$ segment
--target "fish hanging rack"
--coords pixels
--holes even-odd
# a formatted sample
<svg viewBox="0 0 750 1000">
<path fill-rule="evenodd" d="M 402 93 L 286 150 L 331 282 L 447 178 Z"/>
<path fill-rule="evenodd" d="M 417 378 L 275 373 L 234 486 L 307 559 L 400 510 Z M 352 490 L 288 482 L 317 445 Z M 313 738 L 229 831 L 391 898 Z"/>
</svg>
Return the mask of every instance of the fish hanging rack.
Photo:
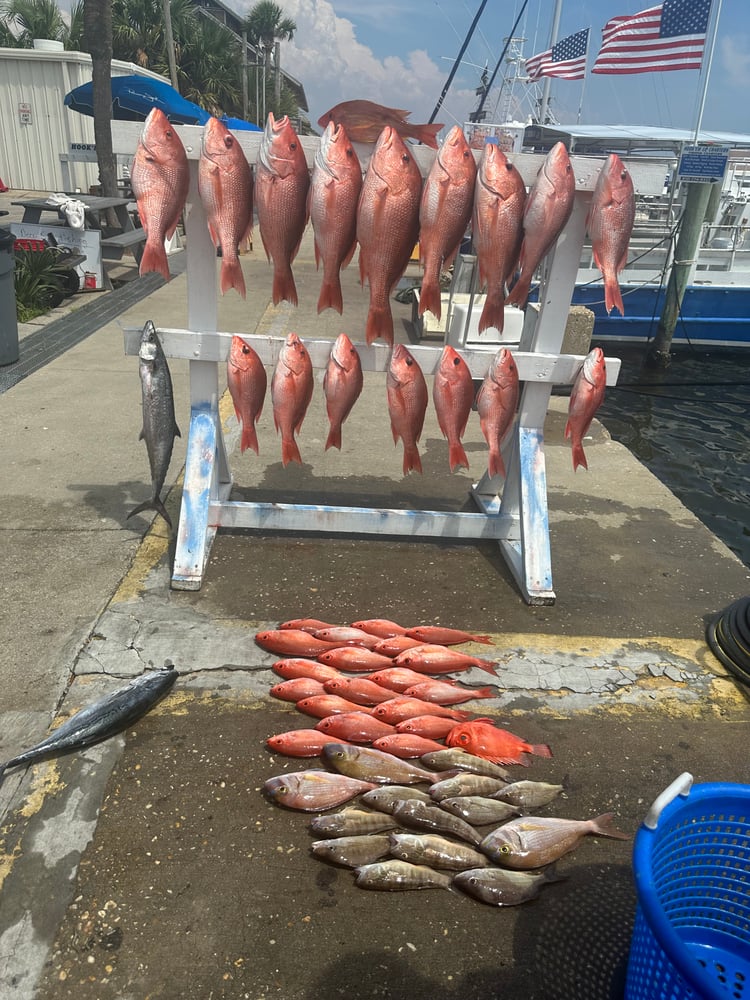
<svg viewBox="0 0 750 1000">
<path fill-rule="evenodd" d="M 218 331 L 218 295 L 213 248 L 196 184 L 201 127 L 177 126 L 190 162 L 191 179 L 186 211 L 188 329 L 157 328 L 166 356 L 189 360 L 191 407 L 184 479 L 171 582 L 173 590 L 200 590 L 216 532 L 220 527 L 276 531 L 378 535 L 433 539 L 496 540 L 524 599 L 533 606 L 554 604 L 543 428 L 553 385 L 572 385 L 584 357 L 560 353 L 584 236 L 586 214 L 602 158 L 572 157 L 576 178 L 576 200 L 571 218 L 546 262 L 537 306 L 529 307 L 519 343 L 510 344 L 523 386 L 514 431 L 504 449 L 507 472 L 505 480 L 485 473 L 470 491 L 478 512 L 464 512 L 237 501 L 230 500 L 232 480 L 219 414 L 218 365 L 226 362 L 233 334 Z M 113 122 L 114 152 L 133 155 L 142 127 L 136 123 Z M 285 336 L 242 335 L 267 365 L 275 364 Z M 379 342 L 369 346 L 355 342 L 365 371 L 386 371 L 390 349 Z M 474 379 L 482 379 L 499 344 L 483 348 L 460 348 Z M 637 192 L 655 194 L 658 170 L 628 160 Z M 443 346 L 408 345 L 426 375 L 436 371 Z M 315 369 L 326 367 L 332 341 L 303 338 Z M 537 153 L 511 156 L 529 186 L 545 157 Z M 237 136 L 252 166 L 258 159 L 260 135 L 237 132 Z M 425 177 L 435 154 L 421 145 L 411 149 Z M 141 329 L 127 329 L 124 334 L 125 354 L 137 355 Z M 621 365 L 618 359 L 607 358 L 607 385 L 615 385 Z M 314 137 L 300 137 L 310 166 L 320 140 Z M 355 145 L 364 170 L 371 147 Z"/>
</svg>

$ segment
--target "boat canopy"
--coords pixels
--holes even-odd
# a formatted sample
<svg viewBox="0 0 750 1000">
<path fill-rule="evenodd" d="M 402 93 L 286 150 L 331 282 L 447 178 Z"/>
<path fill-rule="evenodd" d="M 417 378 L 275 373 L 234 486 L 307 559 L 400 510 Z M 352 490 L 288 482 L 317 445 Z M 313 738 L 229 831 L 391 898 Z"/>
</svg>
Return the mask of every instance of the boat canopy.
<svg viewBox="0 0 750 1000">
<path fill-rule="evenodd" d="M 569 151 L 583 155 L 603 155 L 613 152 L 631 155 L 640 153 L 650 155 L 665 152 L 675 155 L 679 154 L 684 144 L 693 145 L 695 138 L 694 129 L 639 125 L 530 125 L 525 128 L 524 147 L 542 151 L 550 148 L 558 141 L 564 142 Z M 705 129 L 698 132 L 698 143 L 710 143 L 737 149 L 750 149 L 750 134 L 714 131 Z"/>
</svg>

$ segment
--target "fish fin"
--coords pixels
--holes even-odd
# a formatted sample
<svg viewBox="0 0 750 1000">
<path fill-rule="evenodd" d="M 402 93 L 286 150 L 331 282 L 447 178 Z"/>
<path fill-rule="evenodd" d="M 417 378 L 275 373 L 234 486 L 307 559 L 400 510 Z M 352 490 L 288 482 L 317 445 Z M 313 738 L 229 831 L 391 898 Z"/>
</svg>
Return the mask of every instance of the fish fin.
<svg viewBox="0 0 750 1000">
<path fill-rule="evenodd" d="M 489 686 L 473 689 L 473 697 L 482 699 L 487 698 L 494 697 L 496 693 L 496 689 Z"/>
<path fill-rule="evenodd" d="M 470 641 L 472 641 L 484 644 L 491 645 L 493 644 L 493 640 L 491 636 L 486 634 L 471 634 Z"/>
<path fill-rule="evenodd" d="M 342 441 L 342 429 L 340 423 L 336 426 L 331 424 L 329 433 L 326 441 L 324 450 L 328 450 L 330 447 L 334 447 L 340 450 Z"/>
<path fill-rule="evenodd" d="M 382 338 L 389 346 L 393 346 L 394 335 L 392 315 L 389 306 L 371 306 L 368 312 L 366 327 L 366 341 L 368 345 L 372 344 L 377 339 Z"/>
<path fill-rule="evenodd" d="M 247 427 L 243 421 L 242 426 L 241 444 L 240 442 L 241 453 L 243 453 L 249 448 L 253 450 L 258 456 L 259 452 L 259 448 L 256 430 L 252 421 L 249 421 Z"/>
<path fill-rule="evenodd" d="M 614 824 L 614 813 L 605 813 L 593 819 L 591 822 L 593 828 L 592 832 L 599 835 L 617 839 L 627 840 L 631 839 L 630 835 L 623 832 L 616 828 Z"/>
<path fill-rule="evenodd" d="M 294 278 L 290 267 L 282 269 L 275 268 L 273 277 L 272 296 L 273 304 L 277 305 L 282 301 L 287 301 L 296 307 L 298 304 L 298 298 Z"/>
<path fill-rule="evenodd" d="M 475 664 L 478 668 L 493 675 L 494 676 L 498 676 L 496 668 L 497 664 L 493 662 L 489 661 L 483 661 L 483 662 Z"/>
<path fill-rule="evenodd" d="M 420 456 L 416 444 L 409 446 L 404 445 L 403 470 L 403 474 L 406 475 L 411 471 L 423 472 Z"/>
<path fill-rule="evenodd" d="M 421 287 L 419 295 L 419 315 L 421 316 L 425 311 L 429 311 L 438 321 L 441 317 L 441 308 L 442 304 L 439 284 L 433 281 L 424 281 Z"/>
<path fill-rule="evenodd" d="M 343 311 L 343 302 L 342 291 L 340 281 L 337 276 L 336 280 L 327 281 L 323 281 L 318 301 L 317 309 L 318 315 L 329 307 L 335 310 L 341 315 Z"/>
<path fill-rule="evenodd" d="M 148 500 L 140 504 L 131 510 L 126 519 L 129 519 L 137 514 L 147 510 L 154 510 L 163 517 L 171 530 L 173 528 L 171 519 L 165 507 L 159 497 Z"/>
<path fill-rule="evenodd" d="M 620 288 L 616 275 L 612 274 L 606 274 L 604 282 L 605 294 L 605 307 L 608 315 L 613 308 L 617 308 L 622 316 L 624 316 L 624 307 Z"/>
<path fill-rule="evenodd" d="M 353 258 L 355 252 L 357 248 L 357 242 L 356 238 L 355 238 L 350 248 L 345 255 L 342 260 L 340 267 L 340 269 L 344 269 L 350 264 Z"/>
<path fill-rule="evenodd" d="M 150 242 L 147 239 L 139 267 L 139 272 L 140 276 L 153 272 L 159 273 L 164 277 L 165 281 L 169 281 L 171 277 L 166 252 L 163 243 Z"/>
<path fill-rule="evenodd" d="M 582 442 L 577 442 L 573 444 L 572 451 L 574 473 L 580 465 L 581 466 L 588 470 L 588 466 L 583 447 Z"/>
<path fill-rule="evenodd" d="M 291 461 L 302 465 L 302 460 L 296 440 L 292 437 L 287 439 L 282 439 L 282 463 L 285 468 Z"/>
<path fill-rule="evenodd" d="M 506 476 L 506 472 L 501 453 L 498 449 L 497 451 L 490 450 L 488 469 L 490 477 L 493 477 L 499 475 L 505 478 Z"/>
<path fill-rule="evenodd" d="M 179 428 L 175 421 L 175 423 L 173 427 L 173 432 L 174 436 L 178 437 L 182 437 Z"/>
<path fill-rule="evenodd" d="M 522 273 L 511 289 L 506 301 L 507 305 L 515 305 L 522 309 L 525 306 L 528 296 L 530 288 L 531 276 L 527 276 Z"/>
<path fill-rule="evenodd" d="M 222 260 L 220 276 L 220 286 L 222 294 L 231 288 L 235 288 L 244 300 L 246 297 L 246 289 L 244 277 L 239 260 L 238 259 L 230 260 L 223 256 Z"/>
<path fill-rule="evenodd" d="M 410 132 L 423 144 L 433 149 L 438 149 L 437 135 L 444 126 L 443 124 L 436 124 L 415 125 L 410 125 Z"/>
<path fill-rule="evenodd" d="M 502 333 L 504 326 L 504 297 L 502 289 L 495 288 L 492 293 L 488 293 L 484 305 L 480 318 L 478 328 L 480 333 L 489 328 L 494 328 Z"/>
<path fill-rule="evenodd" d="M 545 744 L 532 744 L 530 752 L 536 756 L 547 758 L 552 758 L 553 754 L 549 746 Z"/>
<path fill-rule="evenodd" d="M 450 445 L 449 450 L 449 463 L 451 472 L 455 472 L 458 469 L 462 468 L 469 469 L 469 463 L 464 449 L 461 443 L 458 442 Z"/>
</svg>

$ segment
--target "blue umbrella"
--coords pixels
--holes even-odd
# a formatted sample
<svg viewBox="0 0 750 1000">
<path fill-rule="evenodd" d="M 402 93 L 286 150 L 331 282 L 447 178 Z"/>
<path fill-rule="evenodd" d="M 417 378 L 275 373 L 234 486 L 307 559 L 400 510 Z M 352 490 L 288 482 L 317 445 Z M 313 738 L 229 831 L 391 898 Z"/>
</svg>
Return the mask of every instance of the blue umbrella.
<svg viewBox="0 0 750 1000">
<path fill-rule="evenodd" d="M 230 130 L 243 130 L 248 131 L 263 132 L 264 130 L 257 125 L 238 118 L 225 115 L 222 115 L 219 120 Z"/>
<path fill-rule="evenodd" d="M 204 125 L 210 116 L 209 112 L 183 97 L 172 87 L 162 80 L 136 75 L 111 77 L 112 107 L 112 119 L 119 120 L 143 121 L 154 107 L 161 108 L 171 123 Z M 80 113 L 93 116 L 93 88 L 90 82 L 77 87 L 65 96 L 63 104 Z"/>
</svg>

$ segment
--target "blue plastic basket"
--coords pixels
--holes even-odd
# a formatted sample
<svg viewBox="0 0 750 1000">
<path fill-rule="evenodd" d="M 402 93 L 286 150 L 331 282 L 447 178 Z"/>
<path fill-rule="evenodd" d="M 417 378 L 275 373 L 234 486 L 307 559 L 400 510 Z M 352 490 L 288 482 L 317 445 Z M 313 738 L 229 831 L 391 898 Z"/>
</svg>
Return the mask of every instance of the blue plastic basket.
<svg viewBox="0 0 750 1000">
<path fill-rule="evenodd" d="M 750 1000 L 750 786 L 725 783 L 692 785 L 692 775 L 684 773 L 657 798 L 635 837 L 633 857 L 638 903 L 626 979 L 625 1000 Z"/>
</svg>

